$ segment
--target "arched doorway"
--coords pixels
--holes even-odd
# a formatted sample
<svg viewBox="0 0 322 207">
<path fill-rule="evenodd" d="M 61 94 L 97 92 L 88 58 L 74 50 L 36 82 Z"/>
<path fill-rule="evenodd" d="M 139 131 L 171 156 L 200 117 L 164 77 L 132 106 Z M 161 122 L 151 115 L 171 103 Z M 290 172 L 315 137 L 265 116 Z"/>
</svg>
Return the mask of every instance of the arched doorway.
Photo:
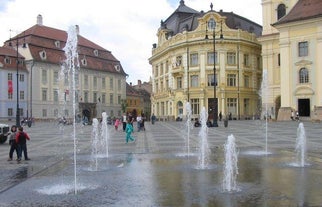
<svg viewBox="0 0 322 207">
<path fill-rule="evenodd" d="M 183 103 L 180 101 L 178 101 L 177 104 L 177 109 L 178 117 L 182 118 L 183 116 Z"/>
<path fill-rule="evenodd" d="M 91 119 L 91 114 L 89 110 L 88 109 L 84 109 L 82 112 L 82 120 L 88 123 Z"/>
</svg>

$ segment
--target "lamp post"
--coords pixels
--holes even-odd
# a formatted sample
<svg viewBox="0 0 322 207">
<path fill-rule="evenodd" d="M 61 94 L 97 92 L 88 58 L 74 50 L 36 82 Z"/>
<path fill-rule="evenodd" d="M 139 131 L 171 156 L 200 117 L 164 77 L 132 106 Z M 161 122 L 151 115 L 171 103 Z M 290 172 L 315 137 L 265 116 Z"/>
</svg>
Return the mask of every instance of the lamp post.
<svg viewBox="0 0 322 207">
<path fill-rule="evenodd" d="M 15 39 L 16 43 L 16 100 L 17 98 L 16 107 L 16 126 L 20 126 L 20 118 L 19 101 L 19 54 L 18 50 L 19 46 L 19 39 L 18 37 Z M 26 45 L 24 41 L 22 48 L 26 48 Z M 9 42 L 9 46 L 12 46 L 12 44 L 13 43 Z"/>
<path fill-rule="evenodd" d="M 216 44 L 215 37 L 216 35 L 215 30 L 216 26 L 216 22 L 212 17 L 207 24 L 206 26 L 210 28 L 212 30 L 213 40 L 213 64 L 214 82 L 214 96 L 213 115 L 213 122 L 212 126 L 214 127 L 218 127 L 218 104 L 216 91 L 216 87 L 217 83 L 216 79 Z M 222 24 L 221 26 L 220 35 L 220 39 L 223 39 L 222 28 Z M 206 34 L 205 40 L 206 39 L 208 39 L 208 35 Z M 212 11 L 212 2 L 210 6 L 211 8 Z M 206 28 L 206 33 L 207 33 L 207 29 Z"/>
</svg>

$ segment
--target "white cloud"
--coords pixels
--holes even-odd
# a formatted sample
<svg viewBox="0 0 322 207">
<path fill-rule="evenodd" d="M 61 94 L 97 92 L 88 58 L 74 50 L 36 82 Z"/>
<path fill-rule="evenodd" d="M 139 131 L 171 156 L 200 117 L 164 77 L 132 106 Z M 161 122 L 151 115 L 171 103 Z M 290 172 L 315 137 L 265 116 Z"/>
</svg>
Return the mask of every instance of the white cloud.
<svg viewBox="0 0 322 207">
<path fill-rule="evenodd" d="M 81 35 L 98 44 L 111 52 L 121 63 L 124 69 L 129 75 L 128 82 L 132 82 L 136 84 L 137 80 L 148 81 L 151 74 L 151 67 L 148 62 L 148 59 L 151 55 L 152 44 L 157 42 L 156 34 L 161 20 L 165 20 L 179 5 L 180 0 L 163 0 L 119 0 L 115 1 L 109 0 L 104 1 L 98 0 L 93 0 L 80 3 L 84 1 L 70 0 L 58 0 L 54 1 L 32 0 L 1 0 L 0 17 L 2 24 L 0 28 L 0 41 L 4 42 L 10 37 L 10 29 L 16 31 L 23 31 L 36 24 L 36 18 L 39 13 L 43 16 L 43 24 L 47 26 L 59 29 L 66 30 L 72 25 L 79 25 Z M 218 1 L 218 5 L 214 3 L 214 9 L 217 11 L 221 9 L 225 11 L 231 11 L 261 24 L 261 9 L 260 0 L 248 0 L 244 1 L 228 0 L 224 1 Z M 202 10 L 209 11 L 210 0 L 186 0 L 184 4 L 198 11 Z M 12 31 L 11 36 L 17 35 Z"/>
</svg>

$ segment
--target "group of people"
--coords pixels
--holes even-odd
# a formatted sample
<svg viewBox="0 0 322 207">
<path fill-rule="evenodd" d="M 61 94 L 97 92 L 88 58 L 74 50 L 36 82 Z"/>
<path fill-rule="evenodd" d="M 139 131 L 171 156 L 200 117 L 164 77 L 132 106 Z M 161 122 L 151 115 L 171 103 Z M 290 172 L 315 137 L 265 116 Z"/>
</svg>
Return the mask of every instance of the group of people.
<svg viewBox="0 0 322 207">
<path fill-rule="evenodd" d="M 8 162 L 13 160 L 13 155 L 15 150 L 16 151 L 17 159 L 15 159 L 19 162 L 21 161 L 22 157 L 22 152 L 24 155 L 24 159 L 26 160 L 30 160 L 28 156 L 27 147 L 27 140 L 31 140 L 30 139 L 29 135 L 25 132 L 23 131 L 23 127 L 20 126 L 18 127 L 14 125 L 11 128 L 11 132 L 9 136 L 9 142 L 10 146 Z"/>
<path fill-rule="evenodd" d="M 295 121 L 299 121 L 299 115 L 298 111 L 294 112 L 296 111 L 291 110 L 291 120 Z"/>
</svg>

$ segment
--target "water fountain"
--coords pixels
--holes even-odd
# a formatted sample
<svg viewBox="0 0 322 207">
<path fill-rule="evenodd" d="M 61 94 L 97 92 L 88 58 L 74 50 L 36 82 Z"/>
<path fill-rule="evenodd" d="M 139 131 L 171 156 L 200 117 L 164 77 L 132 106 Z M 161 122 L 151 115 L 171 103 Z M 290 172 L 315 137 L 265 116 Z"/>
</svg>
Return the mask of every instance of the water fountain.
<svg viewBox="0 0 322 207">
<path fill-rule="evenodd" d="M 224 192 L 239 191 L 239 186 L 238 188 L 236 179 L 238 174 L 238 165 L 237 167 L 238 159 L 238 153 L 236 147 L 235 141 L 235 137 L 233 135 L 229 135 L 227 140 L 224 146 L 224 151 L 225 157 L 223 173 L 224 177 L 223 178 L 223 182 L 222 187 Z"/>
<path fill-rule="evenodd" d="M 186 105 L 186 111 L 187 115 L 186 128 L 187 130 L 186 143 L 187 152 L 186 156 L 190 156 L 190 131 L 192 127 L 191 118 L 192 111 L 190 102 L 187 102 Z"/>
<path fill-rule="evenodd" d="M 77 108 L 76 103 L 77 102 L 76 97 L 76 90 L 77 92 L 76 83 L 76 77 L 78 73 L 79 66 L 79 62 L 77 49 L 78 39 L 77 35 L 78 35 L 77 31 L 76 26 L 74 26 L 69 28 L 68 33 L 66 44 L 64 48 L 66 58 L 65 63 L 65 68 L 62 68 L 62 70 L 65 70 L 67 75 L 68 75 L 69 84 L 69 88 L 68 92 L 72 94 L 73 124 L 73 132 L 72 134 L 74 142 L 74 191 L 76 195 L 77 193 L 77 174 L 76 176 L 77 168 L 77 161 L 76 157 L 77 149 L 76 125 L 76 116 L 77 116 L 76 112 Z"/>
<path fill-rule="evenodd" d="M 297 137 L 295 150 L 296 152 L 296 166 L 303 167 L 307 164 L 306 161 L 306 153 L 307 149 L 306 138 L 306 134 L 305 130 L 304 125 L 303 123 L 299 123 L 299 125 L 297 129 Z"/>
<path fill-rule="evenodd" d="M 200 118 L 201 128 L 199 132 L 199 150 L 198 163 L 198 167 L 199 169 L 203 169 L 207 168 L 208 164 L 209 156 L 210 152 L 208 144 L 208 133 L 207 120 L 208 114 L 206 111 L 205 107 L 203 107 L 200 114 Z"/>
<path fill-rule="evenodd" d="M 102 117 L 101 134 L 101 145 L 104 149 L 105 147 L 105 154 L 107 158 L 109 155 L 109 148 L 108 144 L 109 138 L 109 132 L 107 122 L 107 116 L 106 112 L 104 112 L 102 113 Z M 104 151 L 103 149 L 102 152 Z"/>
<path fill-rule="evenodd" d="M 95 165 L 91 168 L 97 171 L 98 167 L 98 152 L 99 136 L 99 132 L 98 128 L 99 126 L 99 122 L 97 118 L 94 118 L 93 121 L 93 128 L 91 137 L 92 151 L 92 158 L 95 162 L 94 161 Z"/>
</svg>

